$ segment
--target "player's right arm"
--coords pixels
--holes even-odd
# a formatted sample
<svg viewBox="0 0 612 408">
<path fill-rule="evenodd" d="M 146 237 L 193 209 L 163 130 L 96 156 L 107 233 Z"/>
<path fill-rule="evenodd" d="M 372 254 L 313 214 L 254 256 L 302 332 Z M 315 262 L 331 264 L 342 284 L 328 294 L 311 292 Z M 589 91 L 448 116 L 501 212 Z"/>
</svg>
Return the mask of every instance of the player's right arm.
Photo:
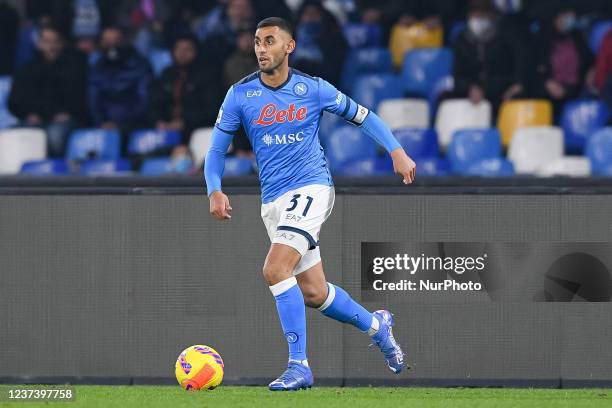
<svg viewBox="0 0 612 408">
<path fill-rule="evenodd" d="M 231 218 L 231 208 L 228 197 L 221 191 L 221 181 L 224 169 L 225 157 L 227 151 L 232 141 L 234 132 L 238 130 L 240 123 L 239 107 L 235 100 L 233 86 L 228 91 L 218 115 L 212 135 L 211 145 L 206 156 L 204 166 L 204 173 L 210 204 L 210 213 L 216 218 L 222 220 Z"/>
</svg>

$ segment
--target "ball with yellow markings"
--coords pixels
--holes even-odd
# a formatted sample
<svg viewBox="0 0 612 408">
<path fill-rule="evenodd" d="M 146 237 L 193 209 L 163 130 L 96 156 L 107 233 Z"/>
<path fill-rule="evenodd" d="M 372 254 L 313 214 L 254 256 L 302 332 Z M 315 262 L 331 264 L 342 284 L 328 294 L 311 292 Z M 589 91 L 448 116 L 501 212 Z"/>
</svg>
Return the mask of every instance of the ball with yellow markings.
<svg viewBox="0 0 612 408">
<path fill-rule="evenodd" d="M 211 347 L 204 345 L 195 345 L 185 349 L 179 356 L 176 362 L 175 371 L 177 380 L 183 389 L 188 390 L 210 390 L 220 385 L 224 374 L 224 363 L 219 353 Z"/>
</svg>

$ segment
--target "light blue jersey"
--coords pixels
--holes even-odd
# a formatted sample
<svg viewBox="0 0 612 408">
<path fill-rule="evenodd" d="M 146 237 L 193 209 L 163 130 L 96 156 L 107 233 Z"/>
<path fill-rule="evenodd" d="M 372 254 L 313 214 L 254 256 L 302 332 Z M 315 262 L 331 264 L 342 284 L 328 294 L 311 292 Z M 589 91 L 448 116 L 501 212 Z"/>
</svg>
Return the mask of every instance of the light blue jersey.
<svg viewBox="0 0 612 408">
<path fill-rule="evenodd" d="M 363 125 L 367 117 L 375 115 L 353 101 L 325 80 L 305 74 L 290 68 L 287 81 L 274 89 L 261 81 L 259 72 L 253 73 L 231 87 L 228 91 L 219 113 L 215 126 L 217 130 L 229 135 L 234 134 L 242 124 L 255 153 L 261 186 L 263 203 L 269 202 L 286 192 L 306 185 L 315 184 L 334 185 L 318 136 L 320 121 L 324 110 L 339 115 L 357 126 Z M 212 153 L 224 154 L 223 143 L 215 148 L 215 135 L 213 135 L 213 145 L 208 155 L 205 171 L 209 195 L 220 188 L 220 179 L 216 166 L 207 162 L 215 162 Z M 388 130 L 377 117 L 375 131 L 380 137 L 372 136 L 389 151 L 400 146 Z"/>
</svg>

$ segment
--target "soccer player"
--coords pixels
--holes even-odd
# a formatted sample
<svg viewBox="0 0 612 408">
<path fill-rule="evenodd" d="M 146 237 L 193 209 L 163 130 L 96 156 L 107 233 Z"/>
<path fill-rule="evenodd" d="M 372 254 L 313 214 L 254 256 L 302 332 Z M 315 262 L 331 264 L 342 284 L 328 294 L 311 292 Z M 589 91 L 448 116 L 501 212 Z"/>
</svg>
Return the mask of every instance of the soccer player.
<svg viewBox="0 0 612 408">
<path fill-rule="evenodd" d="M 259 170 L 262 202 L 261 215 L 272 242 L 263 267 L 263 274 L 275 299 L 280 322 L 289 347 L 289 360 L 287 370 L 269 385 L 270 390 L 296 390 L 313 386 L 313 377 L 307 361 L 305 305 L 320 310 L 325 316 L 354 326 L 369 335 L 382 352 L 389 368 L 399 374 L 403 367 L 403 354 L 392 333 L 394 320 L 390 311 L 382 310 L 371 313 L 358 303 L 343 288 L 325 281 L 318 244 L 321 226 L 331 213 L 335 197 L 332 179 L 318 136 L 319 124 L 323 111 L 331 112 L 360 127 L 391 154 L 395 172 L 401 175 L 405 184 L 413 183 L 416 167 L 387 127 L 377 115 L 352 100 L 323 79 L 310 76 L 289 67 L 288 58 L 296 46 L 289 23 L 280 18 L 272 17 L 263 20 L 257 25 L 254 44 L 260 70 L 231 86 L 219 111 L 212 137 L 212 143 L 206 157 L 204 170 L 210 204 L 210 213 L 219 220 L 230 219 L 232 210 L 227 196 L 222 192 L 221 183 L 225 156 L 234 134 L 242 124 L 253 147 Z"/>
</svg>

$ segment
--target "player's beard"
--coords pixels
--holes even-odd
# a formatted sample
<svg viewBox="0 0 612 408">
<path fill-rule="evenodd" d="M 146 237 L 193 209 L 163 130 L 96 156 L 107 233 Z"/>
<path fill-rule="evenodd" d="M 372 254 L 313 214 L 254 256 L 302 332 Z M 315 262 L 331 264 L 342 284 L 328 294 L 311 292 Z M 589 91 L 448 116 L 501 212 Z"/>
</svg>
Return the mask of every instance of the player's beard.
<svg viewBox="0 0 612 408">
<path fill-rule="evenodd" d="M 280 62 L 276 63 L 277 64 L 272 65 L 272 61 L 273 60 L 269 59 L 269 66 L 266 68 L 265 69 L 261 67 L 261 64 L 259 67 L 261 72 L 265 73 L 266 74 L 271 74 L 283 63 L 283 59 L 280 59 Z"/>
</svg>

